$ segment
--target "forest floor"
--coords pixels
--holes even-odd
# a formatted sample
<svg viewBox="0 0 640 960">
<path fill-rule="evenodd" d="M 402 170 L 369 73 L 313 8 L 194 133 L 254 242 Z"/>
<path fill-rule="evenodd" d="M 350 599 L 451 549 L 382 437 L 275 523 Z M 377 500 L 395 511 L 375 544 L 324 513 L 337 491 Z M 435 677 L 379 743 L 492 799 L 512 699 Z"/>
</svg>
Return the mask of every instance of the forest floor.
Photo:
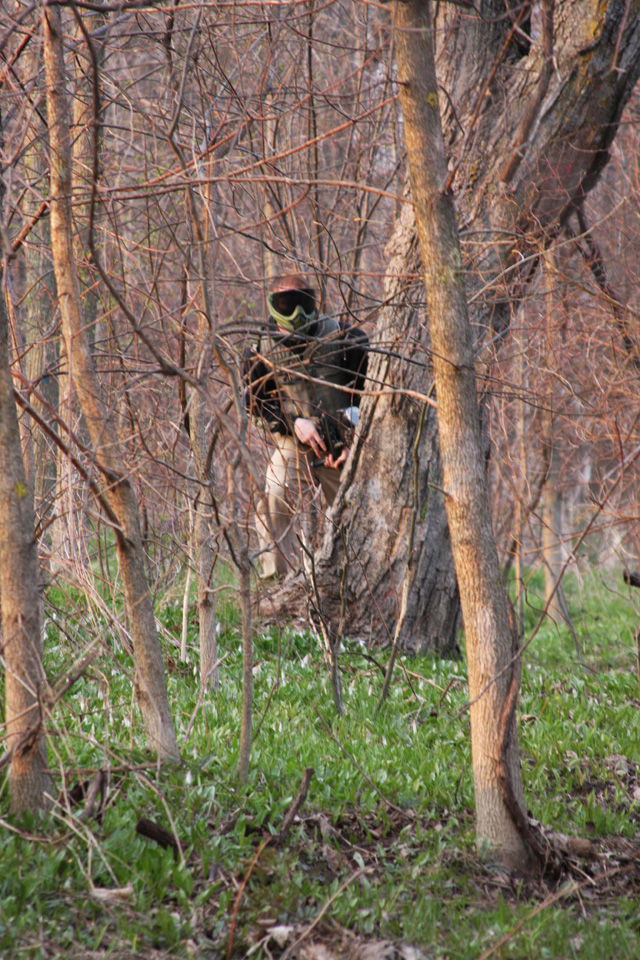
<svg viewBox="0 0 640 960">
<path fill-rule="evenodd" d="M 104 640 L 102 652 L 59 704 L 51 721 L 49 756 L 59 802 L 48 820 L 9 818 L 6 785 L 0 796 L 0 958 L 233 958 L 324 960 L 367 960 L 577 958 L 636 960 L 640 957 L 640 705 L 634 634 L 640 595 L 623 586 L 621 577 L 567 577 L 568 600 L 587 668 L 581 666 L 569 630 L 545 622 L 526 651 L 518 719 L 524 783 L 530 815 L 557 845 L 566 834 L 565 855 L 556 874 L 536 881 L 508 877 L 484 863 L 475 848 L 465 662 L 405 658 L 397 665 L 388 702 L 376 712 L 387 654 L 347 643 L 341 657 L 346 716 L 337 717 L 322 653 L 314 636 L 284 628 L 256 636 L 254 738 L 249 786 L 240 789 L 236 778 L 241 699 L 241 657 L 237 613 L 231 601 L 219 605 L 221 680 L 219 692 L 201 697 L 196 668 L 195 609 L 190 633 L 191 663 L 176 659 L 182 603 L 166 603 L 159 611 L 167 653 L 169 687 L 183 760 L 159 769 L 147 756 L 132 693 L 130 662 L 106 622 L 99 637 L 82 599 L 51 590 L 47 603 L 47 671 L 51 680 L 64 675 L 90 641 Z M 541 607 L 535 577 L 528 588 L 525 640 L 532 635 Z M 87 811 L 87 794 L 99 782 L 103 788 Z M 297 799 L 301 801 L 288 832 L 282 830 Z M 310 780 L 304 801 L 298 794 L 307 769 Z"/>
</svg>

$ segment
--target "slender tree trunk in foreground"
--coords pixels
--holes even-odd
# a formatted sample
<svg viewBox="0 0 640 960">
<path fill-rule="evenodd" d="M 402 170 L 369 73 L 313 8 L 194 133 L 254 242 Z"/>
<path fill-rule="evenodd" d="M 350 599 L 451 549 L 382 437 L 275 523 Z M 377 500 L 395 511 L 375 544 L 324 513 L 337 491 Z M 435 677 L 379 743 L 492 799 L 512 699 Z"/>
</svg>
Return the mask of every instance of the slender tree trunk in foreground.
<svg viewBox="0 0 640 960">
<path fill-rule="evenodd" d="M 212 516 L 215 510 L 215 475 L 212 462 L 213 452 L 209 410 L 205 392 L 210 373 L 213 348 L 212 325 L 214 321 L 212 306 L 212 280 L 209 261 L 205 253 L 211 246 L 211 221 L 216 205 L 212 193 L 212 184 L 206 186 L 206 201 L 199 219 L 195 192 L 188 187 L 184 196 L 196 261 L 201 308 L 197 313 L 197 329 L 196 350 L 198 375 L 201 379 L 203 390 L 193 390 L 189 402 L 188 425 L 189 440 L 195 463 L 199 489 L 194 505 L 193 550 L 197 581 L 201 683 L 216 689 L 219 684 L 219 669 L 212 667 L 217 657 L 216 600 L 213 574 L 217 556 L 213 548 L 213 531 Z M 185 264 L 186 273 L 184 294 L 186 299 L 190 268 Z M 172 139 L 172 145 L 184 167 L 184 160 L 180 150 Z"/>
<path fill-rule="evenodd" d="M 566 600 L 561 580 L 564 563 L 562 544 L 562 501 L 560 488 L 560 452 L 558 447 L 555 387 L 555 378 L 549 371 L 556 369 L 553 358 L 557 329 L 553 299 L 555 283 L 560 282 L 553 252 L 549 251 L 545 259 L 546 327 L 546 394 L 542 418 L 543 442 L 546 448 L 548 465 L 542 495 L 542 556 L 544 564 L 545 599 L 547 614 L 555 624 L 562 625 Z"/>
<path fill-rule="evenodd" d="M 161 757 L 179 757 L 176 736 L 168 700 L 163 661 L 146 574 L 138 508 L 129 480 L 123 473 L 116 432 L 110 411 L 104 401 L 80 308 L 79 283 L 73 254 L 71 204 L 71 151 L 69 131 L 69 111 L 65 93 L 65 75 L 60 14 L 58 7 L 47 7 L 44 14 L 44 36 L 51 175 L 51 240 L 64 337 L 71 375 L 98 461 L 108 480 L 105 490 L 105 498 L 117 522 L 116 543 L 127 614 L 133 641 L 136 672 L 136 690 L 149 745 Z"/>
<path fill-rule="evenodd" d="M 199 483 L 199 492 L 194 505 L 193 549 L 197 578 L 201 682 L 215 689 L 219 684 L 219 671 L 217 667 L 212 669 L 217 653 L 216 614 L 216 600 L 213 575 L 216 557 L 213 547 L 213 530 L 212 517 L 215 501 L 215 477 L 212 460 L 211 429 L 208 425 L 208 406 L 203 391 L 194 390 L 191 398 L 189 416 L 189 437 Z M 206 263 L 203 256 L 201 263 L 203 270 L 200 290 L 202 309 L 198 312 L 197 339 L 198 373 L 205 385 L 211 368 L 211 311 L 209 297 L 205 285 L 209 283 L 209 275 L 205 273 Z M 206 242 L 209 237 L 208 222 L 205 218 L 203 234 Z M 194 210 L 193 219 L 194 232 L 198 227 Z"/>
<path fill-rule="evenodd" d="M 216 558 L 212 545 L 212 525 L 211 521 L 214 479 L 206 428 L 206 403 L 200 391 L 194 391 L 190 405 L 189 422 L 190 442 L 196 464 L 199 488 L 194 508 L 193 532 L 192 540 L 197 582 L 201 683 L 216 689 L 220 680 L 218 668 L 211 669 L 217 655 L 216 610 L 213 573 Z"/>
<path fill-rule="evenodd" d="M 38 564 L 33 507 L 27 483 L 11 376 L 7 313 L 4 298 L 0 295 L 0 599 L 2 610 L 2 638 L 0 649 L 5 671 L 7 750 L 14 750 L 9 771 L 11 809 L 15 813 L 45 809 L 50 805 L 51 781 L 47 767 L 42 704 L 45 678 L 42 664 L 43 646 Z"/>
<path fill-rule="evenodd" d="M 500 721 L 515 665 L 510 664 L 513 652 L 505 592 L 502 585 L 489 508 L 474 365 L 474 345 L 469 322 L 454 208 L 450 191 L 446 187 L 448 173 L 439 112 L 438 91 L 433 58 L 433 33 L 429 2 L 422 0 L 396 0 L 392 8 L 399 84 L 416 222 L 422 257 L 432 346 L 445 501 L 465 627 L 471 705 L 471 734 L 476 806 L 478 847 L 510 869 L 529 870 L 531 855 L 504 803 L 499 773 L 501 749 Z M 512 716 L 509 731 L 508 774 L 522 812 L 524 808 L 515 724 Z"/>
</svg>

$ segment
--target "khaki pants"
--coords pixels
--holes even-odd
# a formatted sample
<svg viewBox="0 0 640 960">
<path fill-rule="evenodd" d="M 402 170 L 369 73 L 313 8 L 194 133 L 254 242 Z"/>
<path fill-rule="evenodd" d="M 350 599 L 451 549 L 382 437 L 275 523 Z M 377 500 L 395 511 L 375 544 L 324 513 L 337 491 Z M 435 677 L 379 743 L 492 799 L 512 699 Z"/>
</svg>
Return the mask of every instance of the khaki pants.
<svg viewBox="0 0 640 960">
<path fill-rule="evenodd" d="M 277 574 L 283 576 L 299 567 L 301 551 L 298 538 L 301 533 L 297 518 L 311 507 L 317 483 L 321 486 L 329 506 L 333 503 L 340 483 L 341 472 L 324 466 L 312 468 L 311 464 L 316 457 L 311 448 L 301 446 L 290 436 L 273 433 L 272 438 L 277 444 L 267 469 L 264 502 L 259 505 L 256 514 L 256 526 L 261 548 L 262 577 L 267 577 Z"/>
</svg>

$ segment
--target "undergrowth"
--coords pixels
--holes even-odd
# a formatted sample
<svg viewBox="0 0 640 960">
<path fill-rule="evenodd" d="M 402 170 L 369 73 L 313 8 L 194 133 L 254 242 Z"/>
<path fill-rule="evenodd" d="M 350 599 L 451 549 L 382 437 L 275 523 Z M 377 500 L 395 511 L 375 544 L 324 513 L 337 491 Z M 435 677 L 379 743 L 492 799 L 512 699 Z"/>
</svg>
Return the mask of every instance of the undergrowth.
<svg viewBox="0 0 640 960">
<path fill-rule="evenodd" d="M 519 716 L 524 785 L 531 816 L 549 829 L 593 840 L 600 859 L 584 870 L 586 879 L 622 864 L 604 893 L 595 881 L 575 891 L 532 886 L 488 872 L 476 854 L 465 663 L 405 658 L 397 667 L 388 703 L 376 714 L 386 654 L 347 643 L 341 655 L 346 716 L 336 717 L 323 655 L 313 634 L 271 629 L 255 638 L 255 730 L 249 786 L 240 789 L 236 776 L 241 704 L 241 655 L 237 614 L 231 599 L 220 605 L 221 689 L 199 699 L 195 610 L 189 633 L 190 663 L 177 658 L 182 603 L 159 606 L 167 662 L 169 690 L 183 762 L 158 768 L 146 751 L 131 686 L 131 663 L 118 631 L 82 598 L 52 592 L 48 598 L 46 667 L 49 678 L 60 677 L 91 642 L 99 654 L 57 707 L 49 734 L 49 758 L 59 802 L 49 820 L 9 818 L 6 784 L 0 798 L 0 956 L 14 958 L 191 956 L 280 957 L 331 902 L 300 948 L 322 940 L 327 956 L 357 956 L 363 942 L 386 940 L 412 945 L 402 955 L 476 960 L 492 949 L 501 958 L 558 957 L 636 959 L 640 954 L 639 884 L 630 881 L 621 856 L 638 838 L 640 815 L 640 706 L 633 639 L 636 616 L 626 587 L 616 594 L 592 576 L 586 582 L 568 578 L 568 600 L 587 669 L 579 665 L 575 643 L 566 627 L 544 623 L 526 652 Z M 82 820 L 82 784 L 89 784 L 97 769 L 108 771 L 108 788 L 96 816 Z M 282 822 L 308 766 L 314 770 L 307 798 L 285 842 L 278 839 Z M 142 817 L 167 830 L 173 843 L 166 849 L 135 831 Z M 535 579 L 528 583 L 526 636 L 532 635 L 541 607 Z"/>
</svg>

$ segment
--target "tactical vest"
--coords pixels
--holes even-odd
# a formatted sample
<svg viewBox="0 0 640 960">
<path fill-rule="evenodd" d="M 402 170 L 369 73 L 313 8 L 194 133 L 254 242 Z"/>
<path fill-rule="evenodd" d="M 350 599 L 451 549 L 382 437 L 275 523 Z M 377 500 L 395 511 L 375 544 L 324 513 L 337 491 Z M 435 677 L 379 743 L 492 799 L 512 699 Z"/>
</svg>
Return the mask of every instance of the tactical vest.
<svg viewBox="0 0 640 960">
<path fill-rule="evenodd" d="M 349 407 L 352 402 L 351 388 L 354 382 L 354 374 L 343 367 L 345 345 L 344 334 L 338 322 L 333 318 L 319 316 L 314 327 L 314 336 L 307 339 L 300 335 L 299 344 L 295 342 L 295 335 L 282 336 L 269 329 L 261 335 L 256 346 L 257 352 L 269 370 L 276 388 L 270 392 L 279 400 L 282 411 L 291 423 L 298 417 L 316 419 L 322 412 L 334 416 L 339 410 Z"/>
</svg>

